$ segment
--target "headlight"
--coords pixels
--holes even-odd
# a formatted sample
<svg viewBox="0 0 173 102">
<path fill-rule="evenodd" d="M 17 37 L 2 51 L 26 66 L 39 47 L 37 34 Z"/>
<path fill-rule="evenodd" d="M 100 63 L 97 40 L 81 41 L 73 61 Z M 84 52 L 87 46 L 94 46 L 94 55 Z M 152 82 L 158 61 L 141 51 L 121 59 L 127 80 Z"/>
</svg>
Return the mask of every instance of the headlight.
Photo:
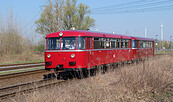
<svg viewBox="0 0 173 102">
<path fill-rule="evenodd" d="M 49 54 L 48 53 L 47 58 L 50 58 L 52 56 Z"/>
<path fill-rule="evenodd" d="M 63 35 L 62 31 L 61 33 L 60 31 L 59 36 L 62 37 Z"/>
<path fill-rule="evenodd" d="M 74 58 L 75 56 L 75 54 L 71 54 L 71 58 Z"/>
</svg>

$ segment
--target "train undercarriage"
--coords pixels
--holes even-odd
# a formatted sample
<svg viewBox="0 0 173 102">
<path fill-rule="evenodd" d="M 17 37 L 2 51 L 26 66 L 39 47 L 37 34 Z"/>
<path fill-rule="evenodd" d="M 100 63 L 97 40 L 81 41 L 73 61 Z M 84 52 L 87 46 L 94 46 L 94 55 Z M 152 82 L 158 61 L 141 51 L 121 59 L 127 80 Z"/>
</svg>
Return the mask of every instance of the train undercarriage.
<svg viewBox="0 0 173 102">
<path fill-rule="evenodd" d="M 46 70 L 50 70 L 52 72 L 49 74 L 45 74 L 43 79 L 50 79 L 54 78 L 66 80 L 68 79 L 75 78 L 81 79 L 84 78 L 91 76 L 95 76 L 97 74 L 95 73 L 100 73 L 105 74 L 108 70 L 113 69 L 115 69 L 120 66 L 123 66 L 135 63 L 138 63 L 145 60 L 147 58 L 142 58 L 144 59 L 136 59 L 129 61 L 124 61 L 118 62 L 107 64 L 102 65 L 98 65 L 88 69 L 86 68 L 82 68 L 78 69 L 80 68 L 70 69 L 62 70 L 58 70 L 54 68 L 50 69 L 46 69 Z"/>
</svg>

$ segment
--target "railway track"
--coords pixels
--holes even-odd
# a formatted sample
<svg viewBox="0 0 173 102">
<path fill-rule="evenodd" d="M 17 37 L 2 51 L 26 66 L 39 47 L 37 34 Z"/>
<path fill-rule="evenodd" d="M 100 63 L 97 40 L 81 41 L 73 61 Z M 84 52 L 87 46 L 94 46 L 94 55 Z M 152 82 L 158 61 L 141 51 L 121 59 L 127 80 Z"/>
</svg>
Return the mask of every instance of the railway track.
<svg viewBox="0 0 173 102">
<path fill-rule="evenodd" d="M 37 63 L 32 63 L 18 64 L 14 64 L 4 65 L 0 65 L 0 71 L 14 70 L 20 69 L 27 68 L 39 67 L 44 66 L 44 62 L 35 62 Z"/>
<path fill-rule="evenodd" d="M 32 63 L 18 64 L 2 65 L 0 65 L 0 70 L 1 74 L 0 75 L 0 79 L 4 79 L 16 77 L 28 75 L 39 73 L 45 73 L 48 72 L 43 69 L 44 68 L 40 68 L 38 67 L 42 67 L 44 66 L 44 62 L 38 62 L 36 63 Z M 31 69 L 33 68 L 39 68 L 37 69 Z M 5 74 L 2 74 L 2 72 L 5 72 Z M 26 68 L 26 72 L 25 70 Z"/>
<path fill-rule="evenodd" d="M 12 73 L 0 75 L 0 80 L 3 79 L 11 78 L 23 76 L 35 74 L 42 73 L 44 73 L 49 72 L 43 69 L 40 69 L 38 70 L 26 71 L 24 72 Z"/>
<path fill-rule="evenodd" d="M 2 88 L 0 88 L 0 100 L 3 100 L 9 97 L 13 97 L 17 95 L 17 94 L 21 94 L 23 93 L 35 91 L 37 89 L 45 87 L 49 87 L 55 85 L 60 84 L 66 81 L 62 80 L 50 79 L 48 80 L 40 80 L 38 81 L 25 83 L 11 86 L 6 87 Z"/>
</svg>

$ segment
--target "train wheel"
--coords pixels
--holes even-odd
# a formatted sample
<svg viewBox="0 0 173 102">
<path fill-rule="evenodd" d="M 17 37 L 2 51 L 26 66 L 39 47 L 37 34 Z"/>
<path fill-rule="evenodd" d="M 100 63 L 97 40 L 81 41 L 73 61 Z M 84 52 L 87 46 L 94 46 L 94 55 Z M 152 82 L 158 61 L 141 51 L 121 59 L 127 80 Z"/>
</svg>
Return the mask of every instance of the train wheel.
<svg viewBox="0 0 173 102">
<path fill-rule="evenodd" d="M 84 70 L 82 71 L 83 73 L 84 78 L 87 78 L 89 74 L 88 70 Z"/>
<path fill-rule="evenodd" d="M 56 78 L 56 75 L 53 73 L 49 73 L 51 74 L 45 74 L 43 79 L 51 79 Z"/>
<path fill-rule="evenodd" d="M 75 77 L 75 73 L 72 71 L 73 72 L 69 72 L 69 77 L 68 75 L 69 79 L 71 79 Z"/>
<path fill-rule="evenodd" d="M 82 71 L 76 71 L 76 73 L 75 73 L 77 78 L 80 79 L 84 78 L 83 77 Z"/>
<path fill-rule="evenodd" d="M 96 74 L 96 69 L 90 69 L 90 76 L 95 76 Z"/>
<path fill-rule="evenodd" d="M 103 65 L 103 74 L 105 74 L 108 70 L 108 65 Z"/>
</svg>

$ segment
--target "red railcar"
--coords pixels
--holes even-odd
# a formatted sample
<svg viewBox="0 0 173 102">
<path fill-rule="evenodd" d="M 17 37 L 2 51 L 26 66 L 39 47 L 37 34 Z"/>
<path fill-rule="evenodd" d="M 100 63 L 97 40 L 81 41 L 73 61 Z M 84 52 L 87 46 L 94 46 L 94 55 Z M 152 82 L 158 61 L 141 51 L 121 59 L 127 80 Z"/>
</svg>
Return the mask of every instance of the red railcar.
<svg viewBox="0 0 173 102">
<path fill-rule="evenodd" d="M 141 58 L 154 56 L 154 40 L 150 38 L 146 38 L 136 37 L 131 37 L 132 39 L 132 60 L 135 59 L 141 59 Z"/>
<path fill-rule="evenodd" d="M 80 70 L 84 70 L 87 71 L 91 69 L 95 69 L 95 66 L 102 65 L 104 65 L 117 62 L 126 61 L 130 61 L 135 59 L 139 59 L 139 58 L 152 56 L 154 53 L 154 45 L 153 39 L 139 38 L 132 37 L 123 35 L 109 34 L 105 33 L 101 33 L 86 31 L 76 30 L 72 30 L 74 31 L 62 31 L 49 34 L 46 37 L 45 58 L 45 69 L 48 70 L 54 70 L 58 75 L 60 70 L 61 71 L 60 73 L 67 73 Z"/>
</svg>

